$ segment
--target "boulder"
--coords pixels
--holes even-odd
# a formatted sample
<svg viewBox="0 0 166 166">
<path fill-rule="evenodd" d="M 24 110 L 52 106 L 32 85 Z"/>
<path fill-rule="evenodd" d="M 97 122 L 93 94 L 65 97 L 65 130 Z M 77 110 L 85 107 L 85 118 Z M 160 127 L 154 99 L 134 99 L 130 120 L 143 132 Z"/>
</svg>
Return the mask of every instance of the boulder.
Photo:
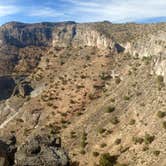
<svg viewBox="0 0 166 166">
<path fill-rule="evenodd" d="M 69 162 L 68 156 L 67 155 L 63 148 L 62 149 L 60 143 L 59 138 L 58 138 L 54 136 L 42 135 L 43 136 L 38 135 L 33 138 L 30 139 L 18 148 L 18 151 L 16 152 L 15 159 L 15 166 L 38 166 L 46 166 L 44 165 L 51 166 L 67 166 Z"/>
</svg>

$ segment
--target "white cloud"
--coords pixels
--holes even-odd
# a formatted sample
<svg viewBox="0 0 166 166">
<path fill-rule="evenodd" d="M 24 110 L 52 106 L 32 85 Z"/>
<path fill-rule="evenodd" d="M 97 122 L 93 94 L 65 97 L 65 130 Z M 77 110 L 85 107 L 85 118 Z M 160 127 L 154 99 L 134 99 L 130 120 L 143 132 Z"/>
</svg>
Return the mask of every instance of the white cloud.
<svg viewBox="0 0 166 166">
<path fill-rule="evenodd" d="M 96 21 L 108 20 L 114 22 L 128 22 L 147 19 L 149 18 L 166 17 L 166 0 L 60 0 L 56 3 L 52 0 L 48 0 L 47 3 L 36 5 L 38 6 L 31 6 L 31 4 L 24 6 L 19 6 L 18 0 L 11 0 L 8 2 L 9 0 L 3 1 L 0 2 L 0 17 L 3 17 L 15 14 L 19 14 L 25 17 L 30 17 L 38 19 L 42 18 L 52 20 L 58 18 L 58 20 L 72 20 L 81 22 Z"/>
<path fill-rule="evenodd" d="M 28 13 L 29 13 L 29 16 L 42 17 L 47 17 L 45 18 L 51 17 L 55 17 L 53 18 L 59 17 L 64 15 L 64 14 L 53 9 L 48 7 L 39 7 L 41 8 L 30 9 Z"/>
<path fill-rule="evenodd" d="M 166 15 L 166 0 L 115 0 L 91 0 L 87 1 L 83 0 L 61 0 L 71 3 L 71 10 L 73 14 L 77 13 L 82 16 L 86 17 L 91 18 L 92 21 L 97 20 L 107 20 L 105 19 L 115 22 L 121 22 L 134 21 L 136 20 L 149 18 L 156 17 L 165 17 Z"/>
<path fill-rule="evenodd" d="M 12 5 L 0 5 L 0 17 L 3 17 L 15 14 L 19 12 L 20 10 L 20 8 L 16 6 Z"/>
</svg>

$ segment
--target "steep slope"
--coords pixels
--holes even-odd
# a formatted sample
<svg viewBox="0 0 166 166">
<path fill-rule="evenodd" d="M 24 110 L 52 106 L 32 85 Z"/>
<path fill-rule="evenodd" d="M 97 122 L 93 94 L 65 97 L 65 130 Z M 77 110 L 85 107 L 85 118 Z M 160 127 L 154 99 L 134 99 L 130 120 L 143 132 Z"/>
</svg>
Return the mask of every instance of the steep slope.
<svg viewBox="0 0 166 166">
<path fill-rule="evenodd" d="M 25 142 L 29 142 L 34 135 L 39 135 L 44 132 L 55 135 L 59 135 L 62 139 L 62 144 L 68 152 L 72 161 L 77 163 L 81 166 L 87 165 L 91 166 L 99 163 L 101 154 L 108 153 L 118 156 L 116 162 L 137 166 L 162 166 L 166 165 L 165 156 L 166 137 L 165 132 L 165 102 L 166 98 L 164 81 L 165 73 L 165 54 L 166 24 L 151 24 L 147 25 L 129 24 L 114 24 L 107 22 L 79 24 L 73 22 L 55 23 L 26 24 L 12 22 L 2 26 L 0 29 L 0 39 L 1 43 L 0 52 L 0 58 L 2 65 L 0 72 L 3 82 L 5 77 L 15 82 L 7 88 L 8 93 L 6 98 L 2 98 L 0 106 L 0 136 L 5 138 L 10 133 L 14 134 L 17 138 L 17 145 L 19 146 Z M 23 85 L 28 85 L 32 88 L 30 92 L 23 95 L 26 90 Z M 16 93 L 10 96 L 13 86 L 17 86 Z M 9 68 L 4 64 L 9 64 Z M 4 84 L 1 80 L 0 84 Z"/>
</svg>

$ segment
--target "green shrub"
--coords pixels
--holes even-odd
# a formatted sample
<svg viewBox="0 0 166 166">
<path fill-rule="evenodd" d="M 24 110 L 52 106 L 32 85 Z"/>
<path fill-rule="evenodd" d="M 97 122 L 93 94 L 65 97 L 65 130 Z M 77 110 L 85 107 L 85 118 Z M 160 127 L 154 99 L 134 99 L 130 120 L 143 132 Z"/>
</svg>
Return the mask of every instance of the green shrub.
<svg viewBox="0 0 166 166">
<path fill-rule="evenodd" d="M 163 124 L 163 128 L 166 129 L 166 121 L 164 121 Z"/>
<path fill-rule="evenodd" d="M 121 80 L 118 76 L 116 79 L 115 77 L 115 83 L 118 84 L 122 81 Z"/>
<path fill-rule="evenodd" d="M 151 135 L 146 133 L 144 139 L 145 144 L 150 144 L 154 141 L 155 137 L 156 136 Z"/>
<path fill-rule="evenodd" d="M 102 148 L 106 147 L 108 145 L 105 143 L 103 143 L 99 146 Z"/>
<path fill-rule="evenodd" d="M 132 139 L 134 143 L 135 144 L 139 144 L 137 143 L 142 144 L 144 140 L 144 139 L 140 137 L 133 137 Z"/>
<path fill-rule="evenodd" d="M 149 147 L 146 145 L 144 145 L 142 149 L 142 151 L 145 151 L 149 150 Z"/>
<path fill-rule="evenodd" d="M 82 149 L 84 149 L 88 143 L 87 142 L 87 135 L 84 130 L 82 136 L 81 141 L 81 145 Z"/>
<path fill-rule="evenodd" d="M 116 165 L 117 157 L 116 156 L 112 156 L 108 153 L 105 153 L 101 155 L 100 158 L 99 162 L 99 166 L 114 166 L 115 163 Z"/>
<path fill-rule="evenodd" d="M 164 80 L 163 76 L 159 75 L 158 77 L 157 75 L 157 81 L 160 83 L 164 82 Z"/>
<path fill-rule="evenodd" d="M 157 115 L 159 118 L 163 118 L 166 114 L 165 112 L 159 111 L 158 110 Z"/>
<path fill-rule="evenodd" d="M 118 145 L 121 143 L 121 138 L 120 140 L 119 138 L 115 140 L 115 144 Z"/>
<path fill-rule="evenodd" d="M 124 96 L 124 100 L 128 101 L 129 99 L 130 101 L 130 97 L 128 96 Z"/>
<path fill-rule="evenodd" d="M 130 125 L 134 125 L 135 124 L 135 120 L 133 119 L 131 119 L 129 123 Z"/>
<path fill-rule="evenodd" d="M 164 87 L 165 83 L 164 85 L 164 77 L 160 75 L 158 76 L 157 77 L 157 82 L 159 91 L 162 87 Z"/>
<path fill-rule="evenodd" d="M 105 111 L 108 113 L 113 113 L 111 112 L 115 111 L 115 107 L 114 106 L 110 106 L 108 107 L 107 107 Z"/>
<path fill-rule="evenodd" d="M 80 152 L 83 156 L 86 152 L 83 148 Z"/>
<path fill-rule="evenodd" d="M 111 123 L 114 124 L 114 125 L 119 123 L 119 121 L 117 117 L 115 116 L 111 118 Z"/>
<path fill-rule="evenodd" d="M 110 99 L 111 102 L 115 102 L 115 99 L 113 98 Z"/>
<path fill-rule="evenodd" d="M 93 152 L 93 156 L 95 157 L 99 156 L 99 152 Z"/>
<path fill-rule="evenodd" d="M 106 130 L 107 129 L 101 128 L 97 131 L 101 134 L 104 133 Z"/>
<path fill-rule="evenodd" d="M 113 166 L 127 166 L 127 164 L 122 164 L 118 163 Z"/>
<path fill-rule="evenodd" d="M 155 150 L 157 151 L 153 151 L 153 153 L 155 156 L 159 156 L 160 152 L 161 151 Z"/>
</svg>

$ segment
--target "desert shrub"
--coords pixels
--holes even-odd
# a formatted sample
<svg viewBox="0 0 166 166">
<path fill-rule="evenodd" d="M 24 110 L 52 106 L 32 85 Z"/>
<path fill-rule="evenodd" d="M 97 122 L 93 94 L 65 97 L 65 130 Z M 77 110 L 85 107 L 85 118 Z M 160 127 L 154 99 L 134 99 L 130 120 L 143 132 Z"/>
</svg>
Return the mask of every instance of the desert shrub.
<svg viewBox="0 0 166 166">
<path fill-rule="evenodd" d="M 93 156 L 95 157 L 99 156 L 99 152 L 93 152 Z"/>
<path fill-rule="evenodd" d="M 156 136 L 151 135 L 146 133 L 144 137 L 144 143 L 146 144 L 150 144 L 154 141 L 155 137 Z"/>
<path fill-rule="evenodd" d="M 163 118 L 166 114 L 165 112 L 159 111 L 158 110 L 157 115 L 159 118 Z"/>
<path fill-rule="evenodd" d="M 166 129 L 166 121 L 164 121 L 163 124 L 163 128 Z"/>
<path fill-rule="evenodd" d="M 87 142 L 87 134 L 85 132 L 84 130 L 81 138 L 81 145 L 82 149 L 84 149 L 88 143 Z"/>
<path fill-rule="evenodd" d="M 113 166 L 127 166 L 127 164 L 124 164 L 118 163 Z"/>
<path fill-rule="evenodd" d="M 159 156 L 160 152 L 161 151 L 156 150 L 154 151 L 153 152 L 153 153 L 155 156 Z"/>
<path fill-rule="evenodd" d="M 164 80 L 163 76 L 159 75 L 158 77 L 157 75 L 157 81 L 160 83 L 162 83 Z"/>
<path fill-rule="evenodd" d="M 114 124 L 114 125 L 119 123 L 119 121 L 117 117 L 115 116 L 114 115 L 111 119 L 111 123 Z"/>
<path fill-rule="evenodd" d="M 99 166 L 114 166 L 112 165 L 116 164 L 117 157 L 116 156 L 112 156 L 108 153 L 105 153 L 101 155 L 100 158 L 99 162 Z"/>
<path fill-rule="evenodd" d="M 65 119 L 61 119 L 61 123 L 64 124 L 68 123 L 67 122 Z"/>
<path fill-rule="evenodd" d="M 143 145 L 142 151 L 146 151 L 150 149 L 149 148 L 146 144 L 144 147 Z"/>
<path fill-rule="evenodd" d="M 83 148 L 80 152 L 80 154 L 84 155 L 86 152 Z"/>
<path fill-rule="evenodd" d="M 118 145 L 121 143 L 121 138 L 120 140 L 119 138 L 115 140 L 115 144 Z"/>
<path fill-rule="evenodd" d="M 103 128 L 99 128 L 98 132 L 101 134 L 105 132 L 107 130 Z"/>
<path fill-rule="evenodd" d="M 128 96 L 124 96 L 124 100 L 128 101 L 129 99 L 130 101 L 130 97 Z"/>
<path fill-rule="evenodd" d="M 114 106 L 110 106 L 108 107 L 107 107 L 105 111 L 108 113 L 113 113 L 111 112 L 115 111 L 115 107 Z"/>
<path fill-rule="evenodd" d="M 121 79 L 118 77 L 115 78 L 115 83 L 118 84 L 121 82 Z"/>
<path fill-rule="evenodd" d="M 106 147 L 108 145 L 105 143 L 103 143 L 99 146 L 102 148 Z"/>
<path fill-rule="evenodd" d="M 52 108 L 53 104 L 52 102 L 48 102 L 47 104 L 50 108 L 51 106 Z"/>
<path fill-rule="evenodd" d="M 111 102 L 115 102 L 115 99 L 113 98 L 110 99 Z"/>
<path fill-rule="evenodd" d="M 77 112 L 77 114 L 75 115 L 80 116 L 84 114 L 81 112 Z"/>
<path fill-rule="evenodd" d="M 163 86 L 164 88 L 164 77 L 160 75 L 158 76 L 157 77 L 157 81 L 159 91 Z"/>
<path fill-rule="evenodd" d="M 72 138 L 76 138 L 77 136 L 76 137 L 76 132 L 72 131 L 70 133 L 70 137 Z"/>
<path fill-rule="evenodd" d="M 80 165 L 78 161 L 70 161 L 69 165 L 72 166 L 79 166 Z"/>
<path fill-rule="evenodd" d="M 135 120 L 133 119 L 131 119 L 129 123 L 130 125 L 134 125 L 135 124 Z"/>
<path fill-rule="evenodd" d="M 148 56 L 150 57 L 143 57 L 142 59 L 145 63 L 147 66 L 149 64 L 152 58 L 152 56 Z"/>
<path fill-rule="evenodd" d="M 140 137 L 135 137 L 135 135 L 132 139 L 134 143 L 135 144 L 139 144 L 137 143 L 142 144 L 144 140 L 144 139 Z"/>
</svg>

